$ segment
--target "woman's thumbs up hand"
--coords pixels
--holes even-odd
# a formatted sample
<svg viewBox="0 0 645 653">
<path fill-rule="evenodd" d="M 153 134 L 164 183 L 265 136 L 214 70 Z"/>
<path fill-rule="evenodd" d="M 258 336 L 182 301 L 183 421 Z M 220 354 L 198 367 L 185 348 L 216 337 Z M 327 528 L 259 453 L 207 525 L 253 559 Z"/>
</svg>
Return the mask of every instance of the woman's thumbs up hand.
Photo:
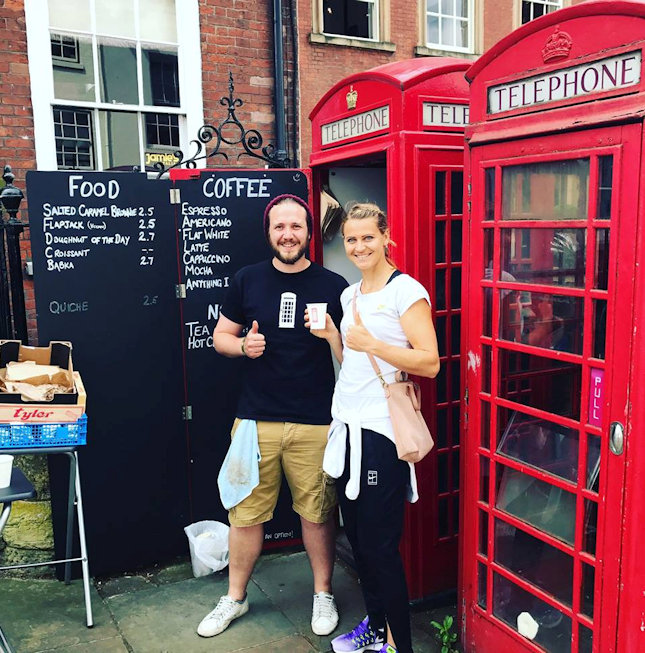
<svg viewBox="0 0 645 653">
<path fill-rule="evenodd" d="M 371 351 L 376 343 L 376 339 L 372 336 L 364 326 L 360 317 L 360 313 L 355 316 L 355 324 L 349 327 L 345 340 L 345 344 L 351 349 L 356 351 L 367 352 Z"/>
</svg>

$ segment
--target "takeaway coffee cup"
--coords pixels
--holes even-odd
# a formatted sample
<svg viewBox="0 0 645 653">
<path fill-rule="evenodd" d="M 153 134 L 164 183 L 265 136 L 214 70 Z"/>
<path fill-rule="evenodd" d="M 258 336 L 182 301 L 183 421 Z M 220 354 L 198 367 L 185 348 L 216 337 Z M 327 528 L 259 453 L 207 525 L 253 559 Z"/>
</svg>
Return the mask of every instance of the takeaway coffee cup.
<svg viewBox="0 0 645 653">
<path fill-rule="evenodd" d="M 310 325 L 310 329 L 324 329 L 326 324 L 327 303 L 308 303 L 307 306 Z"/>
<path fill-rule="evenodd" d="M 0 489 L 9 487 L 11 480 L 13 457 L 12 455 L 2 454 L 4 455 L 0 455 Z"/>
</svg>

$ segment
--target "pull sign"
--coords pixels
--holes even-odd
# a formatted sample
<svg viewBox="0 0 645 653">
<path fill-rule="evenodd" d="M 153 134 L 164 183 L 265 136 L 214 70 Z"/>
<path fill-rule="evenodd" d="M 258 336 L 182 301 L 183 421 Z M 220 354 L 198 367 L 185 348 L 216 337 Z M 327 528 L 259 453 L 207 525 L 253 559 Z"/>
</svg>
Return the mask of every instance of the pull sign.
<svg viewBox="0 0 645 653">
<path fill-rule="evenodd" d="M 604 401 L 604 370 L 597 368 L 591 368 L 590 373 L 589 407 L 589 416 L 588 420 L 591 425 L 601 427 L 602 423 L 602 413 Z"/>
<path fill-rule="evenodd" d="M 622 455 L 624 448 L 624 426 L 619 422 L 612 422 L 610 428 L 610 436 L 609 443 L 611 452 L 616 455 Z"/>
</svg>

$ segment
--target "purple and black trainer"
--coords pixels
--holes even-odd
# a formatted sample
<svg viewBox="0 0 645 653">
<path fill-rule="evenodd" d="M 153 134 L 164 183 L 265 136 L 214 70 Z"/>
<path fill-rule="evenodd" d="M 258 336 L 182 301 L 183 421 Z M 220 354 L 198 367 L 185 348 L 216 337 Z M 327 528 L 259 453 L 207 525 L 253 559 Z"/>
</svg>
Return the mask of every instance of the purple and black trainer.
<svg viewBox="0 0 645 653">
<path fill-rule="evenodd" d="M 369 617 L 367 617 L 361 622 L 350 632 L 335 638 L 331 641 L 332 650 L 336 653 L 360 653 L 364 651 L 380 651 L 384 643 L 384 634 L 378 630 L 373 630 L 369 623 Z"/>
</svg>

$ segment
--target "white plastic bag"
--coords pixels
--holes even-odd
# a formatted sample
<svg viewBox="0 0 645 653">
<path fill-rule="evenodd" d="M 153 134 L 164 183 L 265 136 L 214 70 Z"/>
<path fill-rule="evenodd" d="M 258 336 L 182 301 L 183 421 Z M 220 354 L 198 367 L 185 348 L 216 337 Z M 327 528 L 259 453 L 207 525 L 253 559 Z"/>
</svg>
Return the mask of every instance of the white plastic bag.
<svg viewBox="0 0 645 653">
<path fill-rule="evenodd" d="M 188 538 L 194 577 L 201 577 L 223 569 L 228 565 L 228 539 L 229 527 L 221 522 L 206 520 L 194 523 L 184 528 L 186 534 Z"/>
</svg>

